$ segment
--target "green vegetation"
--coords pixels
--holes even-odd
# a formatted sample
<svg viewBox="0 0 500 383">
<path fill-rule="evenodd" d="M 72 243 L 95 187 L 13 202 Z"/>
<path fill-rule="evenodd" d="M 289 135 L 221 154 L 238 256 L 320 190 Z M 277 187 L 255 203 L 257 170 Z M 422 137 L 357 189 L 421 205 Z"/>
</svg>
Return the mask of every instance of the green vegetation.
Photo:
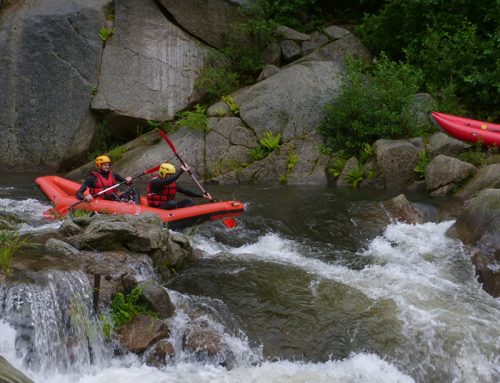
<svg viewBox="0 0 500 383">
<path fill-rule="evenodd" d="M 229 69 L 227 64 L 220 60 L 219 64 L 215 63 L 209 64 L 212 65 L 203 68 L 195 84 L 195 89 L 203 91 L 206 96 L 207 102 L 214 102 L 223 95 L 231 93 L 231 92 L 239 87 L 239 75 Z"/>
<path fill-rule="evenodd" d="M 335 178 L 339 176 L 342 172 L 345 166 L 347 160 L 343 157 L 338 155 L 330 165 L 328 171 L 329 175 Z"/>
<path fill-rule="evenodd" d="M 187 127 L 191 129 L 204 131 L 208 130 L 208 118 L 206 114 L 206 108 L 200 105 L 196 105 L 194 111 L 187 111 L 179 113 L 179 118 L 175 123 L 180 127 Z"/>
<path fill-rule="evenodd" d="M 101 40 L 105 42 L 106 41 L 110 38 L 113 33 L 113 31 L 105 27 L 101 27 L 99 31 L 99 36 L 101 39 Z"/>
<path fill-rule="evenodd" d="M 227 104 L 230 109 L 231 113 L 238 115 L 239 113 L 239 106 L 232 96 L 222 96 L 222 100 Z"/>
<path fill-rule="evenodd" d="M 494 0 L 480 0 L 472 2 L 464 0 L 385 0 L 377 11 L 366 15 L 362 23 L 356 31 L 368 47 L 376 54 L 384 51 L 391 60 L 402 60 L 411 65 L 418 67 L 423 75 L 427 90 L 436 96 L 441 89 L 452 85 L 456 90 L 456 95 L 469 110 L 479 117 L 488 115 L 495 120 L 499 118 L 500 84 L 500 47 L 499 42 L 500 24 L 498 20 L 498 2 Z"/>
<path fill-rule="evenodd" d="M 11 230 L 0 230 L 0 263 L 1 271 L 6 275 L 11 275 L 12 271 L 12 263 L 13 255 L 20 249 L 24 247 L 33 247 L 37 245 L 30 243 L 30 237 L 21 237 L 17 231 Z"/>
<path fill-rule="evenodd" d="M 353 188 L 357 188 L 359 184 L 365 177 L 367 175 L 364 168 L 361 164 L 358 164 L 357 166 L 349 171 L 346 176 L 346 180 L 351 183 L 351 184 Z"/>
<path fill-rule="evenodd" d="M 206 67 L 202 70 L 194 88 L 205 92 L 208 102 L 212 102 L 230 93 L 241 85 L 253 84 L 264 66 L 263 53 L 268 45 L 275 41 L 273 34 L 278 25 L 283 24 L 301 31 L 311 31 L 319 27 L 323 19 L 324 12 L 318 0 L 252 0 L 245 9 L 248 22 L 233 26 L 233 33 L 226 37 L 226 45 L 222 50 L 222 55 L 211 55 Z"/>
<path fill-rule="evenodd" d="M 100 121 L 97 125 L 94 134 L 91 144 L 90 143 L 89 153 L 87 157 L 88 160 L 92 160 L 106 152 L 110 147 L 112 142 L 111 138 L 111 134 L 108 125 L 106 121 Z"/>
<path fill-rule="evenodd" d="M 419 90 L 422 83 L 422 77 L 420 71 L 406 64 L 392 62 L 386 56 L 381 56 L 377 64 L 371 67 L 365 67 L 360 61 L 351 61 L 348 65 L 348 76 L 342 84 L 342 93 L 333 104 L 327 104 L 325 108 L 326 116 L 319 126 L 319 130 L 325 138 L 326 145 L 334 151 L 345 150 L 349 154 L 355 154 L 363 150 L 366 143 L 372 143 L 380 138 L 399 138 L 417 136 L 423 132 L 416 131 L 413 124 L 403 117 L 404 113 L 412 103 L 414 96 Z M 434 129 L 429 121 L 427 129 Z"/>
<path fill-rule="evenodd" d="M 415 166 L 414 171 L 417 175 L 419 179 L 424 179 L 425 177 L 425 169 L 431 159 L 428 151 L 426 150 L 422 150 L 424 151 L 419 152 L 417 165 Z"/>
<path fill-rule="evenodd" d="M 127 152 L 129 150 L 124 146 L 116 146 L 107 152 L 108 156 L 112 159 L 113 162 L 117 162 L 118 161 L 122 158 L 123 154 Z"/>
<path fill-rule="evenodd" d="M 479 167 L 481 166 L 485 166 L 497 163 L 500 163 L 500 151 L 498 147 L 491 147 L 485 148 L 482 142 L 478 141 L 473 147 L 459 155 L 459 159 L 463 161 L 467 162 Z"/>
<path fill-rule="evenodd" d="M 128 323 L 133 320 L 133 318 L 140 314 L 143 314 L 154 317 L 158 317 L 158 314 L 152 311 L 142 304 L 138 303 L 142 292 L 139 287 L 135 287 L 128 295 L 124 295 L 121 293 L 117 293 L 114 297 L 112 303 L 112 310 L 111 317 L 115 327 L 120 327 Z"/>
<path fill-rule="evenodd" d="M 254 161 L 260 160 L 268 156 L 272 152 L 277 149 L 281 146 L 281 132 L 275 135 L 270 131 L 268 131 L 264 133 L 264 135 L 259 141 L 259 145 L 253 149 L 250 153 L 250 155 Z"/>
</svg>

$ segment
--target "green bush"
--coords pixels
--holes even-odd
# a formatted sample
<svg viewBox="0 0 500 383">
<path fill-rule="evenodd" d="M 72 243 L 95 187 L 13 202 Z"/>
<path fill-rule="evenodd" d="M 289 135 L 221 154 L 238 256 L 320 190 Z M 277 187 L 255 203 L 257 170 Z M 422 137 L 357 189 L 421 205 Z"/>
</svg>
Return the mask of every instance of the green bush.
<svg viewBox="0 0 500 383">
<path fill-rule="evenodd" d="M 12 260 L 13 256 L 17 251 L 23 247 L 33 247 L 37 245 L 31 244 L 29 237 L 21 237 L 17 231 L 9 230 L 0 230 L 0 267 L 2 272 L 6 275 L 10 275 L 12 272 Z"/>
<path fill-rule="evenodd" d="M 150 310 L 144 305 L 138 304 L 142 292 L 139 287 L 135 287 L 128 295 L 124 295 L 121 293 L 117 293 L 114 297 L 112 303 L 112 310 L 111 317 L 116 328 L 130 322 L 136 315 L 143 314 L 154 317 L 158 317 L 158 314 Z"/>
<path fill-rule="evenodd" d="M 254 161 L 260 160 L 268 156 L 272 152 L 277 149 L 281 146 L 281 137 L 282 139 L 281 132 L 275 135 L 270 131 L 268 131 L 264 133 L 264 135 L 259 141 L 259 145 L 250 151 L 250 155 Z"/>
<path fill-rule="evenodd" d="M 380 138 L 396 138 L 409 137 L 416 134 L 412 125 L 403 118 L 404 112 L 408 110 L 414 96 L 419 90 L 422 83 L 422 75 L 420 71 L 407 64 L 393 62 L 383 55 L 372 68 L 366 68 L 359 62 L 352 61 L 348 63 L 348 76 L 343 83 L 341 95 L 332 103 L 325 106 L 325 117 L 320 124 L 318 129 L 324 136 L 326 145 L 334 151 L 345 150 L 347 154 L 356 154 L 363 150 L 364 145 L 372 143 Z"/>
<path fill-rule="evenodd" d="M 239 87 L 239 76 L 236 72 L 232 72 L 230 69 L 223 67 L 204 67 L 201 72 L 200 75 L 195 84 L 195 89 L 203 91 L 206 94 L 207 102 L 214 102 L 222 96 L 230 93 Z"/>
<path fill-rule="evenodd" d="M 478 0 L 473 2 L 465 0 L 386 0 L 377 13 L 366 14 L 363 22 L 356 31 L 368 48 L 376 54 L 384 52 L 393 60 L 407 59 L 409 63 L 421 68 L 428 87 L 437 89 L 452 82 L 456 85 L 457 94 L 465 103 L 468 109 L 479 115 L 486 113 L 494 119 L 499 118 L 500 60 L 500 46 L 499 41 L 500 29 L 497 0 Z"/>
<path fill-rule="evenodd" d="M 197 104 L 194 111 L 187 111 L 179 113 L 179 118 L 176 122 L 177 125 L 181 127 L 187 127 L 194 130 L 199 130 L 204 131 L 208 130 L 208 118 L 206 114 L 206 108 Z"/>
</svg>

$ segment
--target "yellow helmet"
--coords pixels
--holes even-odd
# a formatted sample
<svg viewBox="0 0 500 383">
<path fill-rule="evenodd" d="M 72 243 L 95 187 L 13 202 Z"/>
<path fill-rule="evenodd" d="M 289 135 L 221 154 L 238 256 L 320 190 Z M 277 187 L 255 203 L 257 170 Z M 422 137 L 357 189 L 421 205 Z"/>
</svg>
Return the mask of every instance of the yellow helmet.
<svg viewBox="0 0 500 383">
<path fill-rule="evenodd" d="M 176 169 L 175 169 L 174 165 L 173 165 L 169 163 L 163 163 L 160 165 L 159 172 L 159 176 L 162 178 L 166 178 L 167 175 L 176 173 Z"/>
<path fill-rule="evenodd" d="M 100 155 L 102 156 L 98 156 L 95 160 L 95 166 L 99 169 L 101 169 L 102 164 L 105 163 L 111 163 L 111 159 L 108 156 L 104 155 Z"/>
</svg>

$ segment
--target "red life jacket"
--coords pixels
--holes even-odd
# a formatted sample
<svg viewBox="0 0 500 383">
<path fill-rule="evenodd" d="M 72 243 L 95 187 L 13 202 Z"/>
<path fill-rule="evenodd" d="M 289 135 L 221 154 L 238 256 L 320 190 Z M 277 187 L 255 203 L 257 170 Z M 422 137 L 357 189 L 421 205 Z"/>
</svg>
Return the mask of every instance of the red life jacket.
<svg viewBox="0 0 500 383">
<path fill-rule="evenodd" d="M 162 203 L 175 199 L 176 189 L 176 183 L 174 182 L 162 185 L 161 194 L 152 193 L 151 190 L 151 182 L 149 182 L 147 190 L 147 196 L 148 206 L 153 207 L 161 207 Z M 156 177 L 152 179 L 159 178 Z"/>
<path fill-rule="evenodd" d="M 94 171 L 90 174 L 96 177 L 96 182 L 95 187 L 89 187 L 89 191 L 91 195 L 95 198 L 104 198 L 104 196 L 113 194 L 116 190 L 111 190 L 96 197 L 94 195 L 116 184 L 117 183 L 114 176 L 110 170 L 107 180 L 99 171 Z"/>
</svg>

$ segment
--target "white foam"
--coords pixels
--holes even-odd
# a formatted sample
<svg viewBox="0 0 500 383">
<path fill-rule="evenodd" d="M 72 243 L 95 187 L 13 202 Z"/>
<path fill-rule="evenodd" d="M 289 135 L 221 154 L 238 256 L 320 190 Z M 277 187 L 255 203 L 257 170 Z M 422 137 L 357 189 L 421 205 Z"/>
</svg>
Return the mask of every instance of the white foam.
<svg viewBox="0 0 500 383">
<path fill-rule="evenodd" d="M 372 354 L 354 354 L 342 361 L 330 361 L 323 363 L 306 363 L 282 361 L 274 362 L 266 362 L 257 366 L 243 367 L 228 370 L 223 367 L 185 363 L 170 367 L 166 367 L 160 370 L 142 365 L 135 365 L 127 367 L 117 366 L 103 370 L 93 375 L 84 375 L 73 381 L 77 383 L 111 383 L 140 381 L 142 383 L 252 383 L 258 382 L 263 383 L 342 383 L 346 382 L 367 383 L 408 383 L 415 382 L 412 378 L 400 372 L 393 366 Z M 64 383 L 64 376 L 56 376 L 50 380 L 54 383 Z"/>
</svg>

